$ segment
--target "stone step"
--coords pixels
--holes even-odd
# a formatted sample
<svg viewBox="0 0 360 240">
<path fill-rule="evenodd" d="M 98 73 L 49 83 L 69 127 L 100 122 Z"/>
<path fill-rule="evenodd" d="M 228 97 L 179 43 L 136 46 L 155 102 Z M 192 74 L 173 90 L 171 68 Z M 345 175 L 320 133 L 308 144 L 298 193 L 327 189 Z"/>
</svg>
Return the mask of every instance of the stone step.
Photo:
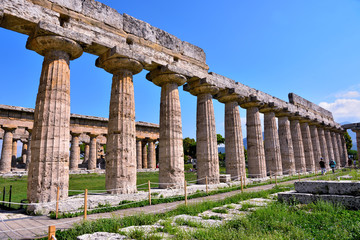
<svg viewBox="0 0 360 240">
<path fill-rule="evenodd" d="M 301 181 L 299 182 L 295 182 L 295 190 L 300 193 L 324 194 L 350 195 L 355 196 L 360 196 L 360 181 L 355 182 L 349 181 Z"/>
</svg>

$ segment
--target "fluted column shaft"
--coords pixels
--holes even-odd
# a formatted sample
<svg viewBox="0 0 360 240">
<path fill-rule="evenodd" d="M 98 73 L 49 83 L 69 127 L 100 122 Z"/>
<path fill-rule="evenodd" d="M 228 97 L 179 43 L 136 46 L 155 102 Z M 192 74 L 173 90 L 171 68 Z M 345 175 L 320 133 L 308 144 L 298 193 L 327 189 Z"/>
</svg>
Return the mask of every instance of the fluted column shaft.
<svg viewBox="0 0 360 240">
<path fill-rule="evenodd" d="M 295 164 L 296 170 L 299 173 L 304 173 L 306 172 L 306 168 L 305 157 L 304 148 L 302 138 L 300 125 L 299 120 L 295 119 L 291 119 L 293 120 L 290 120 L 290 125 L 292 138 L 294 151 Z"/>
<path fill-rule="evenodd" d="M 291 175 L 296 173 L 295 164 L 294 152 L 291 134 L 290 125 L 290 121 L 289 121 L 287 116 L 282 116 L 278 118 L 279 134 L 280 145 L 281 155 L 282 162 L 283 174 L 287 174 Z"/>
<path fill-rule="evenodd" d="M 341 163 L 339 152 L 339 148 L 337 142 L 336 133 L 332 131 L 330 133 L 333 146 L 334 155 L 334 159 L 336 163 L 336 168 L 339 168 L 341 165 L 340 161 Z"/>
<path fill-rule="evenodd" d="M 318 133 L 318 129 L 316 125 L 312 125 L 308 126 L 310 127 L 311 140 L 313 148 L 314 162 L 315 166 L 315 170 L 320 168 L 319 164 L 321 156 L 322 156 L 321 154 L 320 139 Z"/>
<path fill-rule="evenodd" d="M 32 129 L 27 129 L 28 133 L 29 131 L 28 144 L 27 155 L 26 159 L 26 163 L 25 170 L 28 171 L 29 165 L 31 161 L 31 145 L 32 133 Z"/>
<path fill-rule="evenodd" d="M 22 141 L 22 155 L 21 160 L 22 164 L 26 164 L 27 155 L 28 143 L 27 141 Z"/>
<path fill-rule="evenodd" d="M 215 119 L 213 106 L 212 99 L 212 95 L 209 93 L 202 93 L 197 95 L 197 121 L 196 134 L 197 144 L 196 148 L 197 156 L 197 173 L 198 183 L 204 184 L 206 180 L 205 178 L 208 177 L 208 182 L 211 184 L 215 184 L 219 183 L 219 164 L 218 159 L 217 138 L 215 124 Z"/>
<path fill-rule="evenodd" d="M 356 130 L 355 133 L 356 131 L 356 136 L 357 148 L 358 156 L 360 156 L 360 130 Z M 359 163 L 359 160 L 358 161 Z"/>
<path fill-rule="evenodd" d="M 70 158 L 70 170 L 77 170 L 78 168 L 78 164 L 80 159 L 79 150 L 80 149 L 79 144 L 79 139 L 80 133 L 71 133 L 72 139 L 71 143 Z"/>
<path fill-rule="evenodd" d="M 262 132 L 260 114 L 258 107 L 251 107 L 247 109 L 247 123 L 246 121 L 247 129 L 247 141 L 248 167 L 249 177 L 256 178 L 263 178 L 267 176 L 266 169 L 265 155 L 264 148 Z"/>
<path fill-rule="evenodd" d="M 343 151 L 344 153 L 344 151 L 341 139 L 341 134 L 340 132 L 336 132 L 335 134 L 338 147 L 339 151 L 339 157 L 340 161 L 339 163 L 341 167 L 346 167 L 348 163 L 346 162 L 349 161 L 345 158 L 344 157 Z"/>
<path fill-rule="evenodd" d="M 344 161 L 346 161 L 347 163 L 348 159 L 348 155 L 346 143 L 345 139 L 344 134 L 341 134 L 340 139 L 341 137 L 341 143 L 343 147 L 341 148 L 343 148 L 343 152 L 342 154 Z"/>
<path fill-rule="evenodd" d="M 136 139 L 136 151 L 137 165 L 137 169 L 142 169 L 142 141 L 140 139 Z"/>
<path fill-rule="evenodd" d="M 15 168 L 17 164 L 17 141 L 18 141 L 17 139 L 13 139 L 12 148 L 12 156 L 11 167 Z"/>
<path fill-rule="evenodd" d="M 13 136 L 13 132 L 15 129 L 16 128 L 11 128 L 3 127 L 4 131 L 3 141 L 2 146 L 1 158 L 0 165 L 0 172 L 2 173 L 6 173 L 11 171 L 12 152 Z"/>
<path fill-rule="evenodd" d="M 313 147 L 310 130 L 308 122 L 301 122 L 300 124 L 302 136 L 304 151 L 305 158 L 306 170 L 308 172 L 315 172 L 315 164 Z"/>
<path fill-rule="evenodd" d="M 226 166 L 226 173 L 231 174 L 232 180 L 238 180 L 242 177 L 246 176 L 245 160 L 243 140 L 240 113 L 239 109 L 238 102 L 235 101 L 225 102 L 225 139 L 226 145 L 225 143 L 226 162 L 225 160 Z"/>
<path fill-rule="evenodd" d="M 69 143 L 70 121 L 70 70 L 69 65 L 71 60 L 81 56 L 82 52 L 81 46 L 74 41 L 58 36 L 41 36 L 34 38 L 29 38 L 27 44 L 27 48 L 35 51 L 44 57 L 34 116 L 33 134 L 31 147 L 32 152 L 28 175 L 28 189 L 27 193 L 29 202 L 41 202 L 56 201 L 57 187 L 59 187 L 60 200 L 68 198 L 69 164 Z"/>
<path fill-rule="evenodd" d="M 329 164 L 331 160 L 334 160 L 334 154 L 332 141 L 330 132 L 329 130 L 325 130 L 324 132 L 326 141 L 327 143 L 328 157 L 329 157 L 328 162 Z"/>
<path fill-rule="evenodd" d="M 143 169 L 147 169 L 148 167 L 148 160 L 147 158 L 148 156 L 147 141 L 143 140 L 145 141 L 142 141 L 142 165 Z"/>
<path fill-rule="evenodd" d="M 271 174 L 281 175 L 283 174 L 280 148 L 279 137 L 276 120 L 275 114 L 276 113 L 271 111 L 269 112 L 265 112 L 264 115 L 264 146 L 265 150 L 266 168 L 268 173 Z"/>
<path fill-rule="evenodd" d="M 89 159 L 90 151 L 90 147 L 89 143 L 85 143 L 84 152 L 84 158 L 83 163 L 88 163 Z"/>
<path fill-rule="evenodd" d="M 327 143 L 326 139 L 325 134 L 324 128 L 320 127 L 318 129 L 318 133 L 320 142 L 321 150 L 321 155 L 325 164 L 326 168 L 329 169 L 329 159 Z"/>
<path fill-rule="evenodd" d="M 88 168 L 88 170 L 92 170 L 96 169 L 97 157 L 97 141 L 96 137 L 99 135 L 91 134 L 90 135 L 89 153 Z"/>
<path fill-rule="evenodd" d="M 148 157 L 147 155 L 148 162 L 147 167 L 150 169 L 155 169 L 156 167 L 155 150 L 155 144 L 153 140 L 149 140 L 148 143 Z"/>
</svg>

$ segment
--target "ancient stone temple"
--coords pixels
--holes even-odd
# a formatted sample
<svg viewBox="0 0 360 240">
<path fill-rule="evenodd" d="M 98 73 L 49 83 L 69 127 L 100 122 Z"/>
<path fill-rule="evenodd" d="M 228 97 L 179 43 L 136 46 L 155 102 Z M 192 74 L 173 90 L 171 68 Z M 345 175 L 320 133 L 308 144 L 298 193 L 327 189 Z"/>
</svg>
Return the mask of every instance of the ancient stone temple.
<svg viewBox="0 0 360 240">
<path fill-rule="evenodd" d="M 209 71 L 204 50 L 134 17 L 120 13 L 108 6 L 93 0 L 3 0 L 0 6 L 0 26 L 29 36 L 26 47 L 44 57 L 35 110 L 31 112 L 31 124 L 2 115 L 1 132 L 3 147 L 0 165 L 0 172 L 11 171 L 14 143 L 21 139 L 27 144 L 25 164 L 29 170 L 28 195 L 29 202 L 46 202 L 55 200 L 56 188 L 60 187 L 62 200 L 68 196 L 68 169 L 75 169 L 80 165 L 78 143 L 86 141 L 84 163 L 91 169 L 97 168 L 97 152 L 102 144 L 107 144 L 106 169 L 106 188 L 110 194 L 131 193 L 136 191 L 136 168 L 156 168 L 154 144 L 159 138 L 159 180 L 161 188 L 179 188 L 183 186 L 184 176 L 183 140 L 179 87 L 197 98 L 197 117 L 196 121 L 198 183 L 203 183 L 206 178 L 212 183 L 219 183 L 219 169 L 213 101 L 217 100 L 225 105 L 226 171 L 235 181 L 246 175 L 239 107 L 246 109 L 248 160 L 248 178 L 263 178 L 267 176 L 311 172 L 315 171 L 321 156 L 328 162 L 331 157 L 344 166 L 347 159 L 343 136 L 344 129 L 334 121 L 332 113 L 293 93 L 289 94 L 289 101 L 285 101 L 218 74 Z M 83 51 L 98 56 L 95 65 L 112 74 L 112 86 L 108 120 L 70 114 L 70 63 L 81 57 Z M 161 88 L 159 126 L 135 122 L 135 114 L 133 76 L 141 71 L 147 71 L 147 79 Z M 153 130 L 149 131 L 137 131 L 142 127 Z M 68 153 L 70 140 L 74 145 Z M 264 139 L 262 135 L 262 125 L 265 130 Z M 259 117 L 264 113 L 264 123 Z M 156 128 L 156 134 L 151 133 Z"/>
</svg>

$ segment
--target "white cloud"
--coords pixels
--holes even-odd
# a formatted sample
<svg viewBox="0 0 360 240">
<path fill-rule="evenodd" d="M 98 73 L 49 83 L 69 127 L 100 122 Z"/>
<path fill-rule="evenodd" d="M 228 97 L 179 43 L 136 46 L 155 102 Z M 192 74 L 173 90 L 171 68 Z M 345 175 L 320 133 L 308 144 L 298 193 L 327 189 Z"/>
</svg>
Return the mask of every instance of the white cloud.
<svg viewBox="0 0 360 240">
<path fill-rule="evenodd" d="M 332 112 L 335 119 L 335 120 L 339 122 L 343 121 L 356 122 L 360 122 L 360 100 L 354 99 L 347 99 L 344 98 L 340 99 L 336 99 L 335 102 L 330 103 L 326 102 L 322 102 L 318 105 Z"/>
<path fill-rule="evenodd" d="M 349 91 L 345 92 L 341 92 L 337 94 L 336 93 L 336 98 L 347 98 L 345 99 L 354 98 L 359 98 L 360 96 L 360 92 L 358 91 Z"/>
</svg>

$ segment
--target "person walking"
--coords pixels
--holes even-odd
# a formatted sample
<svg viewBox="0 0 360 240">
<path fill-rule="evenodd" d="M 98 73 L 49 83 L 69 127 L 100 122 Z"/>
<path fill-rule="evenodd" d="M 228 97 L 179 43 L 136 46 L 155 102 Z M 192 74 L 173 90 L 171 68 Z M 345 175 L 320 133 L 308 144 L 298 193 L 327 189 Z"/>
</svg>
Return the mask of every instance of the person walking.
<svg viewBox="0 0 360 240">
<path fill-rule="evenodd" d="M 331 168 L 333 173 L 335 173 L 336 162 L 333 160 L 331 160 L 329 164 L 330 168 Z"/>
<path fill-rule="evenodd" d="M 320 163 L 321 173 L 323 176 L 326 172 L 325 161 L 324 163 L 322 156 L 320 159 L 319 165 Z"/>
</svg>

